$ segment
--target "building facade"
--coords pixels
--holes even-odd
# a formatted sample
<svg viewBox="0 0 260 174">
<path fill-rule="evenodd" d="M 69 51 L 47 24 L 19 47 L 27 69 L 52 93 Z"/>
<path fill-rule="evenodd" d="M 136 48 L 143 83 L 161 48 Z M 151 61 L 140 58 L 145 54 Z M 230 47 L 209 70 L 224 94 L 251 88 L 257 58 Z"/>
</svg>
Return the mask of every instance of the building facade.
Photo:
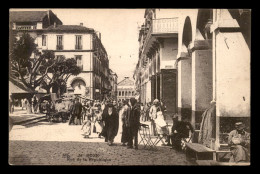
<svg viewBox="0 0 260 174">
<path fill-rule="evenodd" d="M 110 72 L 109 74 L 109 78 L 111 90 L 109 94 L 110 98 L 112 98 L 112 99 L 117 101 L 117 81 L 118 77 L 117 74 L 110 69 L 109 72 Z"/>
<path fill-rule="evenodd" d="M 101 41 L 101 34 L 90 28 L 84 27 L 82 22 L 80 25 L 62 25 L 62 23 L 54 13 L 50 10 L 48 11 L 28 11 L 10 12 L 10 24 L 12 27 L 13 33 L 19 38 L 25 30 L 27 32 L 35 39 L 35 43 L 39 46 L 36 48 L 40 51 L 47 50 L 53 51 L 56 57 L 75 58 L 79 67 L 81 68 L 82 72 L 76 76 L 70 76 L 67 82 L 67 93 L 71 93 L 89 98 L 103 100 L 111 89 L 109 79 L 109 62 L 107 53 Z"/>
<path fill-rule="evenodd" d="M 140 45 L 139 58 L 134 75 L 136 87 L 140 93 L 142 102 L 146 102 L 151 101 L 156 98 L 165 100 L 167 108 L 168 114 L 178 113 L 182 118 L 188 118 L 194 127 L 197 133 L 199 132 L 202 114 L 210 105 L 211 100 L 216 102 L 216 113 L 215 130 L 216 136 L 213 143 L 215 149 L 219 149 L 222 144 L 226 144 L 226 136 L 234 127 L 235 121 L 243 121 L 249 129 L 250 119 L 250 75 L 251 25 L 251 10 L 229 9 L 185 9 L 181 10 L 165 9 L 147 9 L 145 12 L 145 22 L 140 31 L 139 39 Z"/>
<path fill-rule="evenodd" d="M 139 34 L 139 58 L 134 75 L 137 90 L 140 94 L 140 99 L 142 103 L 152 102 L 155 98 L 163 101 L 167 108 L 166 116 L 177 112 L 176 106 L 177 104 L 176 84 L 177 78 L 177 71 L 175 65 L 176 60 L 176 56 L 178 52 L 178 17 L 175 15 L 169 17 L 169 13 L 163 13 L 163 10 L 147 9 L 144 14 L 145 22 L 141 27 Z"/>
<path fill-rule="evenodd" d="M 125 77 L 125 79 L 121 81 L 117 84 L 117 101 L 120 102 L 124 100 L 129 99 L 133 97 L 135 97 L 136 93 L 135 90 L 134 81 L 130 80 L 129 77 Z"/>
</svg>

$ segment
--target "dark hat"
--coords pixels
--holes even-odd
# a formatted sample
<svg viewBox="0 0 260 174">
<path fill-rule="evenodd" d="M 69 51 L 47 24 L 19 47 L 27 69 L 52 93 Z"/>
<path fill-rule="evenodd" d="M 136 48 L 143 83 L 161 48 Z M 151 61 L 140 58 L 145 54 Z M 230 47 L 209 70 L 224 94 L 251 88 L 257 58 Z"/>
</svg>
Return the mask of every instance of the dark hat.
<svg viewBox="0 0 260 174">
<path fill-rule="evenodd" d="M 136 99 L 132 97 L 131 99 L 130 97 L 130 102 L 133 107 L 137 102 L 137 100 Z"/>
<path fill-rule="evenodd" d="M 236 123 L 235 124 L 235 128 L 239 129 L 240 130 L 244 129 L 245 127 L 245 126 L 242 122 L 238 122 Z"/>
</svg>

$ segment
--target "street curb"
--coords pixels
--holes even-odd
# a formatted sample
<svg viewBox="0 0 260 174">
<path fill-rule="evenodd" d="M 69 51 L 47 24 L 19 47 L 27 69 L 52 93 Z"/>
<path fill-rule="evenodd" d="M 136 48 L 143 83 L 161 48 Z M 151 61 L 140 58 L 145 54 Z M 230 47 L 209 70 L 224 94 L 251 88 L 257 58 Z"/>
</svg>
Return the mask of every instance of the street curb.
<svg viewBox="0 0 260 174">
<path fill-rule="evenodd" d="M 25 123 L 39 119 L 41 119 L 47 116 L 45 114 L 44 116 L 40 116 L 35 118 L 25 120 L 17 122 L 13 122 L 13 125 L 18 125 L 25 124 Z"/>
<path fill-rule="evenodd" d="M 26 126 L 36 123 L 46 120 L 48 119 L 44 117 L 43 118 L 39 118 L 31 121 L 25 122 L 27 123 L 22 124 L 22 126 Z"/>
</svg>

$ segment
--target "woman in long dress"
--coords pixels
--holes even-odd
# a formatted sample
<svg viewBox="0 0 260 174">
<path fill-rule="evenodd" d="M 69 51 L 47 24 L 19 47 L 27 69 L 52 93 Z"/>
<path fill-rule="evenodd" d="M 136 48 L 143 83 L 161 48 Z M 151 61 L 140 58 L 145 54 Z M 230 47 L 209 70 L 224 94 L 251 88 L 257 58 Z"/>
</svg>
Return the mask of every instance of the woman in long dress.
<svg viewBox="0 0 260 174">
<path fill-rule="evenodd" d="M 129 132 L 126 125 L 126 119 L 129 118 L 130 112 L 130 108 L 129 103 L 128 105 L 129 100 L 125 100 L 123 104 L 123 106 L 121 110 L 121 115 L 120 120 L 121 124 L 120 127 L 122 131 L 121 134 L 122 134 L 121 139 L 122 146 L 125 146 L 128 141 L 129 135 L 128 136 Z"/>
<path fill-rule="evenodd" d="M 99 138 L 101 138 L 101 135 L 100 135 L 102 131 L 103 127 L 102 114 L 101 106 L 102 105 L 98 104 L 97 109 L 95 112 L 95 118 L 94 116 L 95 121 L 94 119 L 94 124 L 96 128 L 96 133 L 97 133 Z"/>
<path fill-rule="evenodd" d="M 113 106 L 113 104 L 108 104 L 106 108 L 105 108 L 103 113 L 102 114 L 102 119 L 105 123 L 105 125 L 101 134 L 101 135 L 105 137 L 105 142 L 108 142 L 108 145 L 111 146 L 113 144 L 115 136 L 117 135 L 119 123 L 119 118 L 118 114 L 116 110 Z"/>
</svg>

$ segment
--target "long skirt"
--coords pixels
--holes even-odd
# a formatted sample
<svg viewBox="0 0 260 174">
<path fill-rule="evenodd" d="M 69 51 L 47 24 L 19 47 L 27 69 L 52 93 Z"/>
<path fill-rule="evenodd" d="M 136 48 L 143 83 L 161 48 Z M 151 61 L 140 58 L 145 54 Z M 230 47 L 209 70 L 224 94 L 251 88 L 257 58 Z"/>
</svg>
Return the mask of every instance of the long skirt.
<svg viewBox="0 0 260 174">
<path fill-rule="evenodd" d="M 121 142 L 123 143 L 127 143 L 129 138 L 129 132 L 127 127 L 123 124 L 122 129 L 122 133 Z"/>
<path fill-rule="evenodd" d="M 95 124 L 96 129 L 96 133 L 101 133 L 103 128 L 103 125 L 101 121 L 96 121 Z"/>
<path fill-rule="evenodd" d="M 231 151 L 232 155 L 231 154 L 230 162 L 249 162 L 250 160 L 249 153 L 248 149 L 247 149 L 244 147 L 240 145 L 236 145 L 231 147 Z"/>
<path fill-rule="evenodd" d="M 87 136 L 91 135 L 91 121 L 87 121 L 87 122 L 83 127 L 83 131 L 85 136 L 86 136 L 89 135 Z"/>
<path fill-rule="evenodd" d="M 105 137 L 105 142 L 114 142 L 114 139 L 116 135 L 115 134 L 115 128 L 114 127 L 109 125 L 105 125 L 105 131 L 104 128 L 101 134 L 101 135 Z"/>
</svg>

